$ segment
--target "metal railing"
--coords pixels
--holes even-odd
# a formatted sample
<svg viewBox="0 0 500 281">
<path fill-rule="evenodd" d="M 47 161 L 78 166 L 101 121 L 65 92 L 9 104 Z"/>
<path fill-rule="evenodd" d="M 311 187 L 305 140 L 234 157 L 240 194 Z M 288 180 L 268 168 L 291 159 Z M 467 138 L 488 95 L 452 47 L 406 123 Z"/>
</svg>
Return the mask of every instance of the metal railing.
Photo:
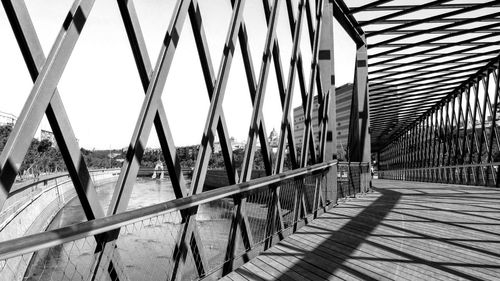
<svg viewBox="0 0 500 281">
<path fill-rule="evenodd" d="M 90 279 L 97 256 L 98 246 L 96 237 L 119 231 L 119 235 L 111 252 L 107 253 L 107 259 L 120 259 L 120 265 L 113 268 L 120 280 L 152 280 L 167 279 L 173 269 L 176 259 L 180 259 L 176 241 L 187 221 L 180 216 L 182 211 L 197 209 L 195 223 L 203 245 L 197 248 L 204 253 L 194 253 L 194 258 L 185 260 L 182 279 L 194 279 L 214 274 L 221 275 L 224 268 L 228 263 L 235 267 L 293 232 L 333 204 L 328 204 L 332 199 L 330 194 L 337 194 L 332 183 L 327 182 L 327 174 L 332 166 L 337 165 L 336 161 L 320 164 L 217 189 L 151 206 L 121 213 L 111 216 L 0 243 L 0 280 L 21 280 L 32 278 L 39 280 Z M 338 168 L 350 171 L 346 179 L 339 180 L 339 194 L 347 196 L 366 189 L 367 165 L 340 163 Z M 200 274 L 197 269 L 204 254 L 208 263 L 203 266 L 208 270 Z M 107 273 L 107 268 L 98 268 L 93 274 L 98 276 Z M 243 211 L 239 219 L 237 210 L 241 204 Z M 27 268 L 27 271 L 18 271 L 22 268 Z M 239 239 L 230 239 L 234 235 Z"/>
<path fill-rule="evenodd" d="M 25 209 L 39 198 L 51 192 L 56 193 L 56 197 L 64 197 L 64 193 L 67 193 L 69 189 L 71 189 L 71 194 L 67 194 L 66 199 L 62 199 L 63 203 L 74 197 L 76 193 L 72 187 L 67 190 L 56 189 L 67 184 L 71 185 L 72 182 L 68 173 L 58 173 L 58 174 L 43 178 L 38 181 L 16 186 L 10 193 L 3 209 L 0 213 L 0 233 L 4 228 L 8 224 Z M 93 170 L 89 171 L 92 178 L 93 182 L 99 181 L 103 175 L 113 174 L 117 174 L 121 171 L 118 169 L 100 169 L 98 170 Z"/>
<path fill-rule="evenodd" d="M 496 162 L 492 163 L 459 165 L 408 169 L 388 170 L 378 170 L 379 178 L 384 179 L 415 181 L 430 182 L 456 184 L 472 185 L 491 186 L 499 186 L 499 169 L 500 162 Z"/>
<path fill-rule="evenodd" d="M 368 163 L 340 162 L 338 163 L 337 182 L 338 182 L 337 197 L 340 198 L 350 197 L 355 195 L 359 193 L 363 193 L 367 192 L 370 188 L 370 184 L 371 178 L 369 165 Z"/>
</svg>

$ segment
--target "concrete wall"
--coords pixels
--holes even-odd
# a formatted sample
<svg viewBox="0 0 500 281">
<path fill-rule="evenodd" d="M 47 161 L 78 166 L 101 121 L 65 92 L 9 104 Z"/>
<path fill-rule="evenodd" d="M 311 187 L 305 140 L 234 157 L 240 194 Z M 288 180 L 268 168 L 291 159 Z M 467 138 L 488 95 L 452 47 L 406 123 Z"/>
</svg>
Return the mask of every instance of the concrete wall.
<svg viewBox="0 0 500 281">
<path fill-rule="evenodd" d="M 0 216 L 0 241 L 4 241 L 41 232 L 45 230 L 60 209 L 77 195 L 70 178 L 66 176 L 62 176 L 57 178 L 35 184 L 9 198 L 5 210 Z M 21 257 L 12 258 L 6 261 L 8 267 L 0 268 L 0 281 L 15 280 L 23 280 L 24 274 L 31 259 L 32 253 Z M 103 170 L 90 172 L 96 188 L 110 182 L 116 181 L 120 170 Z"/>
<path fill-rule="evenodd" d="M 16 194 L 8 200 L 5 210 L 0 217 L 0 241 L 4 241 L 43 231 L 58 211 L 70 200 L 76 196 L 76 192 L 71 181 L 66 175 L 46 182 L 37 184 L 21 192 Z M 119 170 L 103 170 L 92 172 L 91 174 L 93 181 L 96 186 L 102 185 L 117 178 Z M 39 220 L 44 220 L 41 222 L 36 222 Z"/>
</svg>

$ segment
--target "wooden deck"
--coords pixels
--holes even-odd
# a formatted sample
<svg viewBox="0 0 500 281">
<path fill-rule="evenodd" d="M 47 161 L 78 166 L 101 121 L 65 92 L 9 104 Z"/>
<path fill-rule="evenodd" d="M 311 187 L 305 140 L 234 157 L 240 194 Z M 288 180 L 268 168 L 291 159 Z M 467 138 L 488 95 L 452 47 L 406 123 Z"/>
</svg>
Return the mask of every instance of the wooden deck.
<svg viewBox="0 0 500 281">
<path fill-rule="evenodd" d="M 380 180 L 374 180 L 375 192 L 342 203 L 286 239 L 237 270 L 226 276 L 223 280 L 435 280 L 500 280 L 500 189 L 479 187 Z"/>
</svg>

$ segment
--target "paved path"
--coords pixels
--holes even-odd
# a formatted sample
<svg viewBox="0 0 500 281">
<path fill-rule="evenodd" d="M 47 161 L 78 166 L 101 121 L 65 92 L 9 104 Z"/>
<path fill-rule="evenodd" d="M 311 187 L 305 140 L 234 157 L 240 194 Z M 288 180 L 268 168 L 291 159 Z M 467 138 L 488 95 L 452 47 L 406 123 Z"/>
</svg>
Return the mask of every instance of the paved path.
<svg viewBox="0 0 500 281">
<path fill-rule="evenodd" d="M 500 189 L 480 187 L 381 180 L 375 180 L 374 185 L 376 192 L 342 203 L 286 239 L 226 277 L 222 280 L 437 280 L 500 280 Z"/>
</svg>

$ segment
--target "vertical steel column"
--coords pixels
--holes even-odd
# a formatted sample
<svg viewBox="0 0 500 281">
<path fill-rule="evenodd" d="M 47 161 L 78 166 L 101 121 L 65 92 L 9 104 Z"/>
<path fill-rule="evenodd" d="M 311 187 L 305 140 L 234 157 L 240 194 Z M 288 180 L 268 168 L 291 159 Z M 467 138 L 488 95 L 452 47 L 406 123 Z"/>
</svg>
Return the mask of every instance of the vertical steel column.
<svg viewBox="0 0 500 281">
<path fill-rule="evenodd" d="M 411 169 L 412 149 L 413 138 L 412 131 L 410 128 L 406 134 L 406 138 L 408 139 L 406 142 L 406 148 L 408 156 L 406 158 L 406 178 L 408 181 L 410 177 L 410 173 L 409 169 Z"/>
<path fill-rule="evenodd" d="M 363 45 L 358 45 L 357 48 L 355 66 L 355 74 L 353 90 L 353 106 L 350 107 L 355 110 L 355 115 L 360 119 L 351 119 L 350 123 L 355 123 L 355 127 L 351 127 L 357 131 L 348 133 L 353 137 L 349 142 L 352 151 L 350 160 L 357 162 L 371 162 L 370 132 L 369 125 L 369 107 L 368 84 L 367 46 L 365 37 L 363 37 L 364 43 Z"/>
<path fill-rule="evenodd" d="M 400 176 L 401 178 L 399 179 L 404 179 L 404 175 L 403 177 L 405 167 L 406 159 L 406 149 L 405 151 L 406 146 L 404 134 L 403 134 L 398 137 L 399 141 L 399 152 L 401 156 L 400 159 L 399 166 L 399 170 L 401 170 Z"/>
<path fill-rule="evenodd" d="M 418 121 L 417 130 L 417 137 L 416 158 L 416 166 L 414 167 L 418 168 L 421 168 L 421 156 L 422 140 L 423 132 L 422 121 L 420 120 Z M 419 169 L 417 169 L 416 172 L 415 176 L 417 181 L 420 181 L 421 180 L 421 176 L 420 174 L 421 170 Z"/>
<path fill-rule="evenodd" d="M 431 130 L 430 141 L 429 146 L 430 144 L 429 153 L 429 168 L 435 167 L 434 162 L 435 155 L 436 149 L 435 151 L 436 130 L 435 121 L 436 115 L 436 111 L 434 110 L 431 114 L 431 119 L 430 117 L 431 125 Z M 430 169 L 429 172 L 430 170 L 429 180 L 432 181 L 434 180 L 434 170 Z"/>
<path fill-rule="evenodd" d="M 449 97 L 446 101 L 446 106 L 445 125 L 446 123 L 445 129 L 446 127 L 445 136 L 446 136 L 445 141 L 446 153 L 444 158 L 443 159 L 443 166 L 446 166 L 446 180 L 449 184 L 451 181 L 452 172 L 450 166 L 451 144 L 451 140 L 453 132 L 451 130 L 453 126 L 453 122 L 451 119 L 451 115 L 450 111 L 452 106 L 451 104 L 453 99 Z"/>
<path fill-rule="evenodd" d="M 413 128 L 412 131 L 413 131 L 412 138 L 412 158 L 411 167 L 412 169 L 417 167 L 417 156 L 416 158 L 418 143 L 418 132 L 419 128 L 418 127 L 418 123 L 416 123 Z"/>
<path fill-rule="evenodd" d="M 496 85 L 495 89 L 493 105 L 492 112 L 492 123 L 490 127 L 490 136 L 489 149 L 488 158 L 487 162 L 490 163 L 494 161 L 492 158 L 493 144 L 493 135 L 495 135 L 496 143 L 497 150 L 500 150 L 500 146 L 497 126 L 496 125 L 496 118 L 498 102 L 499 94 L 499 86 L 500 78 L 499 80 L 500 70 L 500 61 L 496 68 L 496 74 L 494 69 L 492 72 L 493 76 Z M 495 186 L 498 186 L 498 179 L 496 175 L 493 176 Z M 495 173 L 495 171 L 492 167 L 491 173 Z"/>
<path fill-rule="evenodd" d="M 421 149 L 420 156 L 421 159 L 420 164 L 420 168 L 425 168 L 426 161 L 426 157 L 427 139 L 428 131 L 427 120 L 428 120 L 427 116 L 424 116 L 421 122 L 423 128 Z"/>
<path fill-rule="evenodd" d="M 408 155 L 407 146 L 407 132 L 406 132 L 401 135 L 401 150 L 400 150 L 402 154 L 401 168 L 403 171 L 403 173 L 404 175 L 407 167 L 407 159 Z"/>
<path fill-rule="evenodd" d="M 426 175 L 426 169 L 427 154 L 426 154 L 428 146 L 427 141 L 428 143 L 428 136 L 429 130 L 428 121 L 428 117 L 429 116 L 425 115 L 422 121 L 422 125 L 424 128 L 422 139 L 421 163 L 420 167 L 422 171 L 421 176 L 421 181 L 425 181 Z"/>
<path fill-rule="evenodd" d="M 326 107 L 324 111 L 326 113 L 323 118 L 320 145 L 321 146 L 320 153 L 322 156 L 321 162 L 325 162 L 331 160 L 337 159 L 336 105 L 334 55 L 334 42 L 335 38 L 333 26 L 333 9 L 332 4 L 328 1 L 324 1 L 322 24 L 320 43 L 320 48 L 318 56 L 319 62 L 318 61 L 319 73 Z M 337 186 L 337 165 L 331 167 L 326 177 L 327 191 L 328 193 L 324 199 L 336 202 Z"/>
<path fill-rule="evenodd" d="M 440 182 L 441 177 L 440 172 L 440 162 L 442 157 L 441 156 L 442 125 L 442 105 L 439 105 L 439 106 L 436 112 L 436 121 L 437 131 L 435 139 L 435 145 L 437 145 L 436 151 L 434 157 L 434 163 L 433 165 L 436 176 L 435 180 L 436 182 Z"/>
<path fill-rule="evenodd" d="M 469 113 L 472 121 L 471 126 L 471 140 L 469 144 L 469 156 L 468 160 L 469 164 L 474 164 L 474 150 L 477 154 L 477 148 L 478 148 L 477 144 L 476 125 L 477 112 L 478 90 L 479 80 L 475 79 L 473 83 L 473 92 L 474 96 L 472 97 L 473 101 L 473 105 L 470 105 L 470 109 Z M 478 185 L 478 178 L 476 177 L 475 168 L 471 168 L 470 173 L 474 181 L 474 184 Z M 471 92 L 469 92 L 469 103 L 471 98 L 470 96 Z"/>
<path fill-rule="evenodd" d="M 446 100 L 444 106 L 444 132 L 445 138 L 442 165 L 446 167 L 445 169 L 444 167 L 444 174 L 445 182 L 450 182 L 450 173 L 448 165 L 450 152 L 449 137 L 450 122 L 449 113 L 449 108 L 450 100 Z"/>
<path fill-rule="evenodd" d="M 440 143 L 441 125 L 439 121 L 440 112 L 440 108 L 438 107 L 434 113 L 435 124 L 434 141 L 433 151 L 434 149 L 432 167 L 433 167 L 434 177 L 433 181 L 437 183 L 439 179 L 438 174 L 438 170 L 435 168 L 439 166 L 439 153 Z"/>
<path fill-rule="evenodd" d="M 410 174 L 409 170 L 411 167 L 411 152 L 412 136 L 412 132 L 413 131 L 409 130 L 405 133 L 407 141 L 406 142 L 406 150 L 407 156 L 406 161 L 405 176 L 406 180 L 409 180 Z"/>
<path fill-rule="evenodd" d="M 448 154 L 448 158 L 447 165 L 449 166 L 453 165 L 453 161 L 455 153 L 453 139 L 454 141 L 454 131 L 456 122 L 455 117 L 455 108 L 456 98 L 454 95 L 450 100 L 449 102 L 451 107 L 451 116 L 449 116 L 450 121 L 450 125 L 449 146 L 450 149 Z"/>
<path fill-rule="evenodd" d="M 422 164 L 422 168 L 427 168 L 428 166 L 428 160 L 429 142 L 430 128 L 429 121 L 429 117 L 427 114 L 424 119 L 425 132 L 424 136 L 424 140 L 423 157 L 422 155 L 423 160 Z M 427 169 L 424 169 L 423 175 L 424 179 L 424 181 L 426 181 L 428 177 L 427 174 Z"/>
<path fill-rule="evenodd" d="M 463 172 L 462 174 L 463 169 L 459 168 L 458 165 L 463 164 L 463 151 L 462 146 L 460 142 L 461 135 L 461 131 L 465 137 L 465 133 L 464 129 L 461 129 L 461 124 L 463 120 L 463 110 L 462 106 L 463 92 L 459 92 L 457 96 L 458 100 L 457 99 L 458 107 L 458 111 L 456 119 L 457 119 L 457 132 L 455 142 L 455 163 L 457 166 L 457 170 L 458 182 L 461 183 L 463 182 Z"/>
<path fill-rule="evenodd" d="M 431 118 L 432 114 L 428 114 L 426 118 L 427 133 L 426 137 L 425 162 L 425 166 L 427 169 L 430 165 L 431 145 L 432 127 Z"/>
<path fill-rule="evenodd" d="M 446 103 L 442 103 L 440 109 L 440 128 L 439 157 L 438 166 L 438 170 L 440 174 L 441 183 L 442 182 L 446 182 L 446 169 L 442 168 L 444 165 L 445 156 L 447 152 L 446 149 L 446 136 L 447 138 L 446 131 L 447 130 L 446 125 L 445 119 L 444 117 L 446 113 Z"/>
<path fill-rule="evenodd" d="M 413 127 L 408 130 L 408 157 L 407 161 L 408 161 L 407 165 L 407 169 L 411 169 L 413 165 L 413 153 L 414 127 Z M 410 173 L 409 172 L 409 177 L 411 177 Z"/>
<path fill-rule="evenodd" d="M 469 113 L 468 115 L 470 105 L 469 104 L 469 88 L 467 85 L 467 87 L 463 93 L 462 98 L 462 103 L 466 102 L 465 107 L 465 112 L 463 113 L 464 123 L 464 134 L 462 142 L 462 163 L 465 164 L 467 163 L 467 159 L 469 156 L 470 151 L 467 149 L 469 149 L 468 142 L 468 132 L 467 132 L 469 125 L 469 118 L 468 120 L 469 115 Z M 464 176 L 464 183 L 466 184 L 469 182 L 468 169 L 464 168 L 463 170 Z"/>
<path fill-rule="evenodd" d="M 412 169 L 411 174 L 412 181 L 413 180 L 415 180 L 415 169 L 417 166 L 418 159 L 417 158 L 418 137 L 418 129 L 419 131 L 418 125 L 418 121 L 412 126 L 411 131 L 412 136 L 411 153 L 411 163 L 410 168 Z"/>
<path fill-rule="evenodd" d="M 415 133 L 414 142 L 414 159 L 413 168 L 417 168 L 419 164 L 418 162 L 419 160 L 419 155 L 420 136 L 420 122 L 418 121 L 416 121 L 415 126 L 415 130 L 414 128 Z M 414 173 L 415 181 L 417 177 L 416 176 L 417 172 L 414 172 Z"/>
<path fill-rule="evenodd" d="M 482 102 L 483 106 L 481 108 L 479 98 L 478 96 L 478 104 L 477 104 L 481 121 L 481 132 L 480 136 L 477 160 L 476 161 L 481 164 L 484 163 L 482 155 L 484 149 L 488 150 L 488 140 L 485 129 L 486 115 L 487 98 L 489 93 L 488 87 L 489 83 L 489 76 L 487 72 L 486 77 L 482 78 L 481 81 L 483 85 L 484 89 L 484 97 Z M 481 166 L 477 168 L 481 173 L 483 181 L 483 185 L 487 185 L 487 177 L 485 174 L 485 167 Z M 488 151 L 485 152 L 488 153 Z M 487 167 L 486 170 L 487 172 Z"/>
<path fill-rule="evenodd" d="M 411 180 L 411 171 L 413 164 L 413 149 L 414 131 L 414 127 L 413 127 L 408 130 L 408 154 L 409 154 L 407 166 L 407 179 L 410 180 Z"/>
<path fill-rule="evenodd" d="M 457 158 L 456 150 L 456 146 L 454 141 L 458 132 L 458 127 L 456 127 L 457 122 L 456 121 L 456 113 L 455 111 L 456 107 L 457 97 L 453 96 L 451 100 L 452 105 L 452 109 L 450 133 L 450 149 L 451 149 L 449 153 L 448 165 L 451 167 L 451 166 L 456 164 L 456 156 Z M 456 166 L 455 168 L 451 168 L 452 171 L 451 173 L 452 181 L 453 183 L 457 183 L 457 171 Z"/>
</svg>

